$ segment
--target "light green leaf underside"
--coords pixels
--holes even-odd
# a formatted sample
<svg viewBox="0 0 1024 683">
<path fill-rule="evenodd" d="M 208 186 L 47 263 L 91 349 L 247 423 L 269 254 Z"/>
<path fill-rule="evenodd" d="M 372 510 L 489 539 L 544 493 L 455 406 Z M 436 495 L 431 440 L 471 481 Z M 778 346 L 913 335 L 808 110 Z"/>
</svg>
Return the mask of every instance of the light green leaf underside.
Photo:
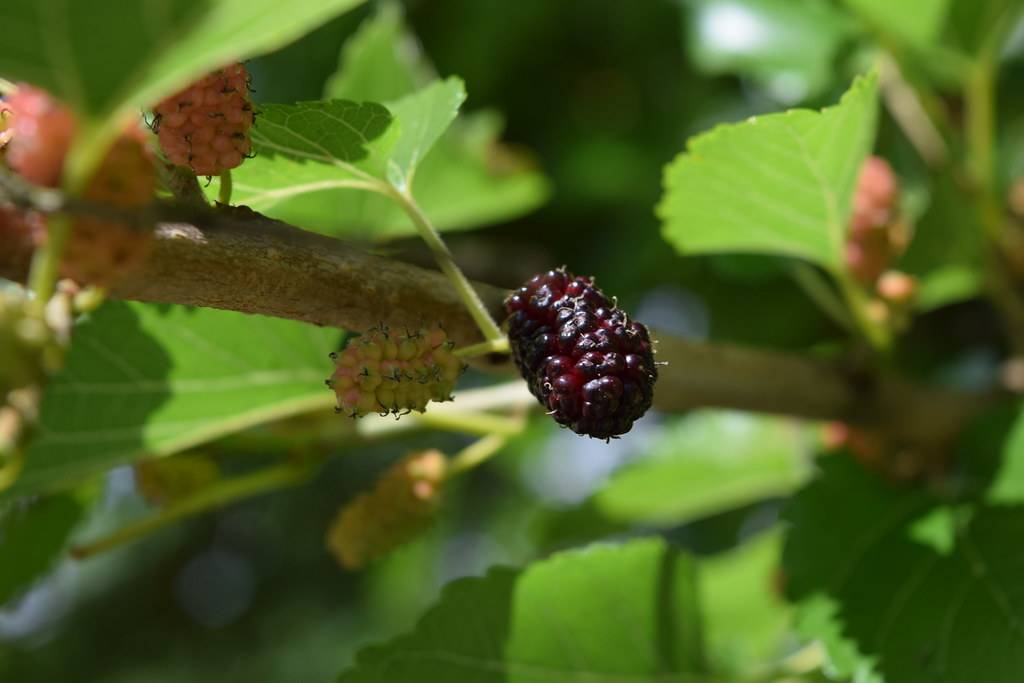
<svg viewBox="0 0 1024 683">
<path fill-rule="evenodd" d="M 340 676 L 339 683 L 420 683 L 425 680 L 452 683 L 546 683 L 574 680 L 609 683 L 685 682 L 702 666 L 694 562 L 656 540 L 638 540 L 622 546 L 597 546 L 556 555 L 521 570 L 494 569 L 485 578 L 461 580 L 446 588 L 438 604 L 424 615 L 413 632 L 359 653 L 355 665 Z"/>
<path fill-rule="evenodd" d="M 859 77 L 837 105 L 818 112 L 798 110 L 758 117 L 739 124 L 725 125 L 690 140 L 687 151 L 665 168 L 665 194 L 657 209 L 666 239 L 684 254 L 734 252 L 769 253 L 803 258 L 833 270 L 840 268 L 850 203 L 861 164 L 872 146 L 875 132 L 877 76 Z"/>
<path fill-rule="evenodd" d="M 790 609 L 776 589 L 781 550 L 781 534 L 775 529 L 748 540 L 737 548 L 701 560 L 699 570 L 707 649 L 713 670 L 727 680 L 749 680 L 784 653 L 790 625 Z"/>
<path fill-rule="evenodd" d="M 402 124 L 401 134 L 392 152 L 387 176 L 389 181 L 401 191 L 405 192 L 411 187 L 413 175 L 417 167 L 434 145 L 455 119 L 462 104 L 466 98 L 464 83 L 459 78 L 451 77 L 442 81 L 435 82 L 414 93 L 388 104 L 388 108 Z"/>
<path fill-rule="evenodd" d="M 807 473 L 808 441 L 806 431 L 791 421 L 753 416 L 740 413 L 706 411 L 681 418 L 652 449 L 652 456 L 617 472 L 595 496 L 594 504 L 608 519 L 671 527 L 770 497 L 786 495 L 802 482 Z"/>
<path fill-rule="evenodd" d="M 334 398 L 322 383 L 332 367 L 327 355 L 339 345 L 339 332 L 290 321 L 209 309 L 110 302 L 78 326 L 66 366 L 46 388 L 38 431 L 27 453 L 25 470 L 6 495 L 20 495 L 74 483 L 88 476 L 147 455 L 166 455 L 274 418 L 331 406 Z"/>
</svg>

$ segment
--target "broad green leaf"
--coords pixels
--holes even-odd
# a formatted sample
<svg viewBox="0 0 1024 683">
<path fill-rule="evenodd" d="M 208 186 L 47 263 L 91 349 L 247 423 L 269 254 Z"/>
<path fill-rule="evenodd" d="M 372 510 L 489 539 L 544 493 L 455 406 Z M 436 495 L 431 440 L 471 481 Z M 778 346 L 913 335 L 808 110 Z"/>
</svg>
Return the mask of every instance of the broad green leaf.
<svg viewBox="0 0 1024 683">
<path fill-rule="evenodd" d="M 259 151 L 269 156 L 281 155 L 297 161 L 309 161 L 329 164 L 344 168 L 354 166 L 378 174 L 382 172 L 389 145 L 394 143 L 394 135 L 384 135 L 391 125 L 393 119 L 387 109 L 380 105 L 337 100 L 333 101 L 303 102 L 293 105 L 279 105 L 269 104 L 262 107 L 260 122 L 253 132 L 253 142 Z"/>
<path fill-rule="evenodd" d="M 15 503 L 0 513 L 0 607 L 31 586 L 32 582 L 49 570 L 59 555 L 72 531 L 83 514 L 82 505 L 70 494 L 58 494 L 27 504 Z"/>
<path fill-rule="evenodd" d="M 953 178 L 948 175 L 938 175 L 932 179 L 931 199 L 925 212 L 915 222 L 912 239 L 907 252 L 900 260 L 899 269 L 919 278 L 920 290 L 917 305 L 920 310 L 929 310 L 974 297 L 980 293 L 984 285 L 984 247 L 981 240 L 983 230 L 979 223 L 976 210 L 967 200 Z"/>
<path fill-rule="evenodd" d="M 758 117 L 739 124 L 724 125 L 690 140 L 686 151 L 665 169 L 665 193 L 657 209 L 666 239 L 683 254 L 734 252 L 772 253 L 803 258 L 835 271 L 841 267 L 844 241 L 851 200 L 861 164 L 871 149 L 875 131 L 877 76 L 859 77 L 837 105 L 818 112 L 798 110 Z"/>
<path fill-rule="evenodd" d="M 792 421 L 739 413 L 706 411 L 679 419 L 653 447 L 652 455 L 615 473 L 607 484 L 595 495 L 594 504 L 608 519 L 671 527 L 771 497 L 784 496 L 800 485 L 807 472 L 808 441 L 806 430 Z"/>
<path fill-rule="evenodd" d="M 822 640 L 841 676 L 873 670 L 879 681 L 907 683 L 941 680 L 953 683 L 974 683 L 982 671 L 986 683 L 1016 682 L 1024 665 L 1023 631 L 1024 596 L 1019 579 L 1024 553 L 1012 540 L 1024 523 L 1024 506 L 996 507 L 980 504 L 945 509 L 923 492 L 900 490 L 859 469 L 850 459 L 837 455 L 824 462 L 822 476 L 796 496 L 786 514 L 791 526 L 784 554 L 787 593 L 798 601 L 799 626 L 805 636 Z M 935 533 L 936 524 L 948 527 L 948 542 Z"/>
<path fill-rule="evenodd" d="M 555 555 L 521 570 L 494 569 L 483 578 L 464 579 L 447 587 L 438 604 L 426 613 L 413 632 L 359 653 L 355 665 L 340 676 L 339 683 L 444 681 L 448 683 L 545 683 L 564 680 L 586 680 L 595 683 L 660 680 L 689 680 L 687 676 L 703 670 L 694 562 L 656 540 L 639 540 L 620 546 L 601 545 Z"/>
<path fill-rule="evenodd" d="M 433 69 L 421 53 L 421 47 L 404 23 L 401 7 L 396 2 L 382 2 L 375 16 L 365 21 L 358 31 L 342 47 L 339 69 L 329 78 L 325 86 L 325 96 L 380 102 L 393 101 L 410 94 L 434 79 Z"/>
<path fill-rule="evenodd" d="M 126 119 L 180 88 L 209 70 L 284 46 L 324 22 L 360 4 L 363 0 L 297 0 L 287 3 L 274 0 L 105 0 L 101 2 L 77 2 L 69 0 L 5 0 L 0 6 L 0 23 L 4 38 L 0 43 L 0 77 L 27 81 L 47 89 L 74 108 L 84 120 L 83 135 L 77 144 L 91 156 L 115 133 Z"/>
<path fill-rule="evenodd" d="M 1005 39 L 1024 10 L 1024 5 L 1018 0 L 951 0 L 950 19 L 948 23 L 947 35 L 950 41 L 960 46 L 967 52 L 972 54 L 985 47 L 988 42 L 994 39 Z"/>
<path fill-rule="evenodd" d="M 691 59 L 698 68 L 711 74 L 738 73 L 754 79 L 781 101 L 793 103 L 819 93 L 830 86 L 835 73 L 833 63 L 839 50 L 851 33 L 850 22 L 843 12 L 825 0 L 684 0 L 684 6 L 690 10 L 687 46 Z"/>
<path fill-rule="evenodd" d="M 790 611 L 777 590 L 780 567 L 781 533 L 770 531 L 747 541 L 742 545 L 725 553 L 701 560 L 699 568 L 701 602 L 705 619 L 706 646 L 712 669 L 729 680 L 751 678 L 756 672 L 764 670 L 784 653 L 785 640 L 789 630 Z"/>
<path fill-rule="evenodd" d="M 464 84 L 457 78 L 449 78 L 443 81 L 437 81 L 414 93 L 389 104 L 389 108 L 402 124 L 401 134 L 392 153 L 387 176 L 392 185 L 404 192 L 410 189 L 416 168 L 453 121 L 466 97 Z"/>
<path fill-rule="evenodd" d="M 877 30 L 906 41 L 915 46 L 924 47 L 934 43 L 939 37 L 945 25 L 952 0 L 902 0 L 895 2 L 888 0 L 844 0 L 848 6 Z"/>
<path fill-rule="evenodd" d="M 490 112 L 475 112 L 456 119 L 447 131 L 439 131 L 441 121 L 451 118 L 453 108 L 465 95 L 456 90 L 457 79 L 434 81 L 433 70 L 403 22 L 399 6 L 388 2 L 343 46 L 340 68 L 326 84 L 325 98 L 384 102 L 398 118 L 397 129 L 443 134 L 430 151 L 410 133 L 395 153 L 413 157 L 402 148 L 418 148 L 413 196 L 439 230 L 472 228 L 513 217 L 535 208 L 548 194 L 544 179 L 522 155 L 501 146 L 498 140 L 502 128 L 500 118 Z M 235 171 L 234 199 L 270 216 L 328 234 L 365 238 L 384 238 L 412 234 L 414 230 L 406 215 L 387 197 L 343 188 L 333 168 L 315 163 L 298 168 L 259 163 L 259 156 Z M 400 186 L 407 181 L 408 169 L 397 167 L 389 179 Z M 209 192 L 216 192 L 216 179 Z"/>
<path fill-rule="evenodd" d="M 167 455 L 268 420 L 330 406 L 334 397 L 322 386 L 331 366 L 327 355 L 338 347 L 339 332 L 290 321 L 216 310 L 109 302 L 77 327 L 66 367 L 50 383 L 44 396 L 38 431 L 27 452 L 25 470 L 6 495 L 20 495 L 75 483 L 79 479 L 146 455 Z"/>
</svg>

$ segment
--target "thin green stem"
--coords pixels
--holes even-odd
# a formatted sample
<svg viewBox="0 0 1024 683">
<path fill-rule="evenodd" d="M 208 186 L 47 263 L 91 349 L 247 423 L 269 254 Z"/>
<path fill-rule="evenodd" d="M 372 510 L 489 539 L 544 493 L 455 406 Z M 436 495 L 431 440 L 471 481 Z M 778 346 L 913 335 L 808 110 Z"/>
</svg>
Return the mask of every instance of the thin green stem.
<svg viewBox="0 0 1024 683">
<path fill-rule="evenodd" d="M 857 326 L 843 302 L 835 290 L 821 273 L 813 267 L 805 263 L 797 262 L 791 270 L 792 277 L 819 309 L 840 326 L 849 332 L 857 332 Z"/>
<path fill-rule="evenodd" d="M 493 353 L 500 353 L 507 354 L 510 350 L 509 341 L 507 337 L 503 336 L 500 340 L 490 340 L 476 344 L 455 349 L 453 355 L 460 358 L 470 358 Z"/>
<path fill-rule="evenodd" d="M 482 436 L 497 435 L 508 437 L 517 435 L 522 432 L 525 426 L 525 421 L 521 418 L 515 418 L 476 412 L 461 412 L 457 413 L 449 412 L 428 411 L 408 418 L 412 418 L 414 422 L 429 428 Z"/>
<path fill-rule="evenodd" d="M 452 284 L 486 340 L 497 343 L 505 337 L 493 319 L 479 296 L 455 262 L 451 253 L 439 234 L 413 198 L 409 195 L 389 186 L 388 194 L 399 204 L 409 217 L 432 253 L 439 266 Z"/>
<path fill-rule="evenodd" d="M 1005 28 L 994 32 L 984 44 L 969 72 L 964 89 L 966 154 L 968 170 L 976 191 L 975 205 L 982 228 L 988 240 L 987 263 L 989 295 L 1004 321 L 1008 337 L 1016 355 L 1024 354 L 1024 303 L 1015 288 L 1013 280 L 999 254 L 999 250 L 1007 224 L 997 188 L 995 155 L 997 76 L 999 54 L 1006 36 Z"/>
<path fill-rule="evenodd" d="M 61 258 L 71 227 L 71 221 L 67 215 L 59 214 L 52 214 L 47 219 L 47 239 L 44 245 L 35 252 L 31 265 L 28 281 L 29 286 L 36 296 L 33 302 L 34 312 L 42 318 L 47 303 L 55 292 Z"/>
<path fill-rule="evenodd" d="M 221 205 L 229 205 L 231 198 L 233 186 L 231 169 L 229 169 L 220 174 L 219 178 L 220 186 L 219 185 L 218 200 Z"/>
<path fill-rule="evenodd" d="M 446 480 L 459 475 L 484 463 L 501 450 L 509 438 L 503 435 L 493 434 L 479 439 L 459 452 L 449 460 L 445 475 Z"/>
<path fill-rule="evenodd" d="M 127 525 L 107 536 L 73 548 L 70 552 L 72 557 L 81 560 L 136 540 L 176 521 L 191 516 L 247 498 L 299 484 L 307 480 L 314 470 L 308 465 L 285 464 L 267 468 L 250 474 L 221 481 L 189 497 L 169 505 L 155 514 Z"/>
<path fill-rule="evenodd" d="M 871 347 L 878 351 L 887 352 L 892 342 L 891 332 L 883 322 L 872 317 L 869 310 L 869 298 L 860 285 L 845 270 L 837 269 L 833 274 L 857 328 Z"/>
</svg>

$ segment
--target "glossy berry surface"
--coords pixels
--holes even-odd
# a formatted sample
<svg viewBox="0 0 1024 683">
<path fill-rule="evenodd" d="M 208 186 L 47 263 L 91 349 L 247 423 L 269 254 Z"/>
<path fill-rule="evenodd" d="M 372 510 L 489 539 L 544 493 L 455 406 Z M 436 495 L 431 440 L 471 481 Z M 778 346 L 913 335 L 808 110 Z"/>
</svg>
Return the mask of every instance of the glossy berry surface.
<svg viewBox="0 0 1024 683">
<path fill-rule="evenodd" d="M 161 149 L 172 163 L 190 167 L 198 176 L 218 175 L 240 165 L 251 149 L 250 131 L 254 118 L 253 108 L 249 100 L 248 73 L 243 64 L 233 64 L 210 74 L 184 90 L 162 101 L 154 109 L 157 118 L 154 127 L 157 132 Z"/>
<path fill-rule="evenodd" d="M 645 326 L 632 320 L 587 277 L 574 276 L 563 268 L 534 277 L 506 300 L 510 342 L 516 362 L 531 391 L 557 422 L 580 434 L 606 439 L 626 433 L 650 407 L 657 374 L 650 337 Z"/>
</svg>

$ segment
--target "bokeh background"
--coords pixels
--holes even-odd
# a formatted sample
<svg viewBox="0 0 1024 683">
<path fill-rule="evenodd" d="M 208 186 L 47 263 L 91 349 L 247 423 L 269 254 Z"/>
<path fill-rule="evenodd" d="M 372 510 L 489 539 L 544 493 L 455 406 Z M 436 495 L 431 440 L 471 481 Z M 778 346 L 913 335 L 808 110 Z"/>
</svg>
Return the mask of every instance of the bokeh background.
<svg viewBox="0 0 1024 683">
<path fill-rule="evenodd" d="M 360 647 L 407 630 L 446 583 L 500 563 L 517 565 L 590 538 L 635 535 L 651 528 L 700 556 L 721 559 L 729 582 L 717 595 L 724 652 L 756 655 L 783 652 L 795 645 L 774 582 L 779 499 L 802 479 L 814 447 L 814 432 L 783 422 L 723 412 L 678 416 L 650 415 L 625 438 L 609 444 L 581 439 L 538 419 L 491 464 L 458 482 L 446 499 L 441 518 L 429 534 L 363 573 L 343 572 L 324 548 L 324 532 L 340 504 L 367 487 L 387 464 L 413 448 L 435 446 L 450 453 L 468 442 L 456 436 L 411 431 L 373 442 L 335 443 L 320 438 L 302 446 L 335 454 L 316 481 L 176 525 L 134 544 L 81 563 L 67 560 L 21 601 L 0 611 L 0 679 L 15 682 L 169 683 L 179 681 L 324 681 L 332 679 Z M 406 20 L 439 74 L 463 76 L 469 93 L 467 111 L 495 110 L 505 121 L 504 146 L 492 150 L 498 165 L 505 154 L 532 165 L 547 177 L 546 199 L 537 210 L 481 229 L 451 233 L 449 243 L 469 276 L 511 288 L 536 271 L 563 264 L 591 275 L 643 321 L 674 334 L 825 353 L 841 339 L 841 332 L 809 303 L 780 259 L 752 256 L 682 258 L 662 239 L 653 209 L 662 192 L 662 167 L 683 149 L 686 138 L 721 123 L 795 106 L 819 107 L 833 103 L 874 56 L 864 28 L 830 2 L 775 0 L 572 0 L 410 0 L 401 5 Z M 698 499 L 704 455 L 711 451 L 723 458 L 757 457 L 779 468 L 778 488 L 725 506 L 715 501 L 644 521 L 624 521 L 593 495 L 622 466 L 652 458 L 687 458 L 669 484 Z M 381 6 L 370 2 L 282 50 L 249 62 L 258 103 L 319 99 L 346 42 Z M 942 308 L 919 319 L 902 348 L 914 349 L 913 369 L 966 374 L 998 357 L 998 331 L 986 308 L 969 302 Z M 296 444 L 295 433 L 319 428 L 314 421 L 267 427 L 203 447 L 208 455 L 268 460 Z M 107 476 L 83 538 L 110 529 L 146 509 L 128 469 Z M 934 192 L 919 161 L 888 116 L 882 113 L 879 148 L 894 162 L 912 198 Z M 1019 104 L 1024 67 L 1015 38 L 1003 72 L 1001 106 L 1008 112 Z M 1007 127 L 1000 167 L 1005 185 L 1024 167 L 1024 125 Z M 393 257 L 427 263 L 430 257 L 415 239 L 372 245 Z M 726 592 L 744 596 L 748 611 L 729 612 Z M 485 384 L 494 378 L 473 374 L 466 384 Z"/>
</svg>

